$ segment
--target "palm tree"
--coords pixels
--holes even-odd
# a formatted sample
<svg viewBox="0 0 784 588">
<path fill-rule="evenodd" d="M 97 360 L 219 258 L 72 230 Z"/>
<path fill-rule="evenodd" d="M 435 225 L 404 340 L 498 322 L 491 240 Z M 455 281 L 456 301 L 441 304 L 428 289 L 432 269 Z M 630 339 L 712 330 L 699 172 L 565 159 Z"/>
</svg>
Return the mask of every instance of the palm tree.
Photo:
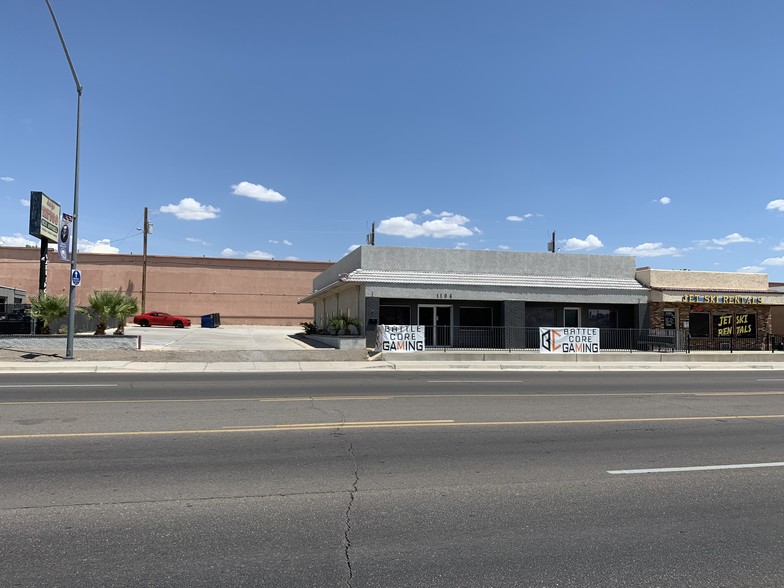
<svg viewBox="0 0 784 588">
<path fill-rule="evenodd" d="M 108 319 L 115 317 L 115 309 L 119 306 L 120 300 L 124 295 L 120 292 L 108 291 L 93 291 L 88 298 L 89 307 L 94 311 L 98 322 L 94 335 L 105 335 Z"/>
<path fill-rule="evenodd" d="M 116 316 L 118 320 L 118 324 L 117 328 L 114 332 L 115 335 L 124 335 L 125 324 L 127 319 L 139 312 L 138 302 L 136 298 L 127 295 L 123 295 L 118 300 L 116 306 L 112 309 L 114 316 Z"/>
<path fill-rule="evenodd" d="M 65 317 L 68 313 L 69 303 L 67 297 L 63 295 L 51 295 L 43 292 L 36 296 L 30 297 L 31 309 L 31 315 L 43 322 L 42 333 L 46 335 L 50 334 L 50 324 L 55 320 Z"/>
</svg>

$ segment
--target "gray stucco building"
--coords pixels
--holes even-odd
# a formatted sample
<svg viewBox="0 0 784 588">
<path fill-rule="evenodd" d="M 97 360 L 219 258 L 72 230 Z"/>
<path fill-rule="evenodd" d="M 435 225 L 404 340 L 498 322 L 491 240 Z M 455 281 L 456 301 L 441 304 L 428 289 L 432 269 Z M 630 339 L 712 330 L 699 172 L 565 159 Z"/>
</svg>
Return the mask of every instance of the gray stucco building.
<svg viewBox="0 0 784 588">
<path fill-rule="evenodd" d="M 348 254 L 314 279 L 314 292 L 299 301 L 314 304 L 314 323 L 324 327 L 331 317 L 341 314 L 359 318 L 365 326 L 368 345 L 372 345 L 376 324 L 420 324 L 426 327 L 427 346 L 450 346 L 470 329 L 505 327 L 565 327 L 640 328 L 647 325 L 648 290 L 635 279 L 635 259 L 631 257 L 575 254 L 362 246 Z"/>
</svg>

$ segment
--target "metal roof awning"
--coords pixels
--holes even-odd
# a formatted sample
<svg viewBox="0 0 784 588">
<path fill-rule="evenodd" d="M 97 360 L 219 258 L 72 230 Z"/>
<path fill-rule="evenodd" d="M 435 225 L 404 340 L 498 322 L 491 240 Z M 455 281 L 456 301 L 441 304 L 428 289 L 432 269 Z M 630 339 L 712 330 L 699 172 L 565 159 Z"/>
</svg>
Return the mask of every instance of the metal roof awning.
<svg viewBox="0 0 784 588">
<path fill-rule="evenodd" d="M 576 277 L 529 275 L 461 273 L 446 273 L 357 269 L 347 274 L 341 275 L 337 281 L 303 298 L 300 302 L 310 302 L 317 297 L 343 284 L 353 283 L 446 286 L 490 286 L 551 289 L 588 290 L 605 290 L 624 291 L 634 293 L 643 293 L 649 290 L 633 278 L 610 278 L 575 276 Z"/>
</svg>

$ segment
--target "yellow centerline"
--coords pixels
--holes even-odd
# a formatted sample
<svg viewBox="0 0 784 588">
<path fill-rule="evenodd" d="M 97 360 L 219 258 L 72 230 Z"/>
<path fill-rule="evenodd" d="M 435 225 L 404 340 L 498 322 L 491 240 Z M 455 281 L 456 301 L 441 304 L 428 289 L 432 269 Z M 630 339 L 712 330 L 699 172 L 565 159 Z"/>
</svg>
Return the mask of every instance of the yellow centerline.
<svg viewBox="0 0 784 588">
<path fill-rule="evenodd" d="M 352 401 L 368 401 L 428 398 L 546 398 L 569 397 L 663 397 L 672 396 L 679 397 L 766 396 L 784 396 L 784 391 L 729 391 L 727 392 L 652 392 L 648 393 L 634 392 L 604 393 L 534 393 L 516 394 L 512 393 L 502 394 L 415 394 L 367 396 L 306 396 L 274 398 L 270 397 L 245 397 L 190 399 L 152 399 L 98 400 L 60 400 L 38 401 L 0 401 L 0 406 L 32 405 L 135 404 L 142 404 L 242 402 L 282 403 L 287 402 Z"/>
<path fill-rule="evenodd" d="M 704 421 L 723 421 L 757 419 L 784 419 L 784 414 L 773 414 L 769 415 L 721 415 L 682 417 L 655 417 L 633 418 L 552 420 L 459 422 L 451 420 L 410 421 L 377 421 L 346 423 L 307 423 L 244 428 L 244 427 L 213 429 L 193 429 L 177 430 L 65 433 L 0 435 L 0 440 L 18 440 L 64 438 L 157 436 L 172 435 L 203 435 L 241 433 L 289 431 L 318 430 L 333 429 L 337 427 L 345 429 L 392 428 L 428 427 L 488 427 L 511 426 L 562 425 L 617 424 Z"/>
</svg>

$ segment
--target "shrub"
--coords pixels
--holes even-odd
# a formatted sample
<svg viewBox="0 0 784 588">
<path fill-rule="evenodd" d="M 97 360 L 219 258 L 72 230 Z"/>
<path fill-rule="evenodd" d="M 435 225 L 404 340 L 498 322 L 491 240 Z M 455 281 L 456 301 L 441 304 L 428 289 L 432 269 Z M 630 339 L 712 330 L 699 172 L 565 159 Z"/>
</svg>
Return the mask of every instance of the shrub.
<svg viewBox="0 0 784 588">
<path fill-rule="evenodd" d="M 339 335 L 347 334 L 352 326 L 356 327 L 357 335 L 360 331 L 361 333 L 362 323 L 357 317 L 350 317 L 344 314 L 333 316 L 329 321 L 328 326 L 328 332 Z"/>
<path fill-rule="evenodd" d="M 305 335 L 311 335 L 320 333 L 321 329 L 315 324 L 310 322 L 304 322 L 300 323 L 303 328 Z"/>
</svg>

